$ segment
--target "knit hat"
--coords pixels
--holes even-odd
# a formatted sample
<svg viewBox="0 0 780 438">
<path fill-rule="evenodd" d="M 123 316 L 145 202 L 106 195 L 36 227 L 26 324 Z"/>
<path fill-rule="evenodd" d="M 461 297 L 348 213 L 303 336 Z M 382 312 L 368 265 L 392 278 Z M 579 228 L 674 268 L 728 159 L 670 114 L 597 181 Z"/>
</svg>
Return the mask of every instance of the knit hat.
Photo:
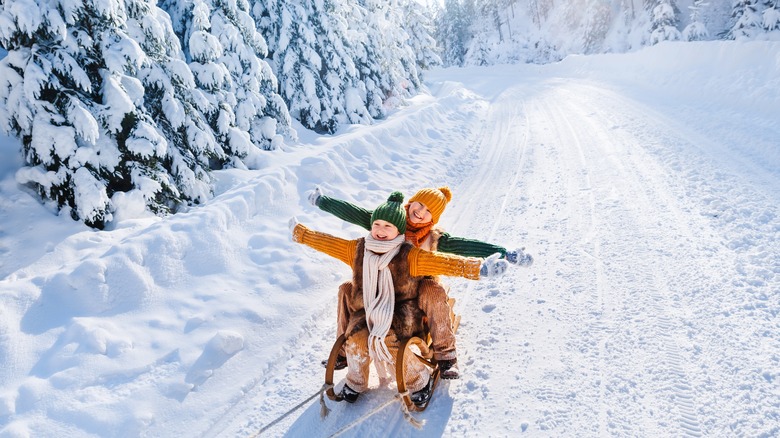
<svg viewBox="0 0 780 438">
<path fill-rule="evenodd" d="M 406 211 L 402 204 L 404 197 L 401 192 L 396 191 L 391 193 L 386 202 L 378 206 L 373 212 L 371 218 L 371 223 L 377 220 L 384 220 L 396 226 L 400 234 L 404 234 L 406 230 Z"/>
<path fill-rule="evenodd" d="M 425 205 L 430 211 L 432 215 L 432 222 L 437 223 L 447 204 L 451 199 L 452 195 L 449 187 L 445 186 L 434 189 L 430 188 L 422 189 L 409 199 L 409 203 L 414 202 L 419 202 Z"/>
</svg>

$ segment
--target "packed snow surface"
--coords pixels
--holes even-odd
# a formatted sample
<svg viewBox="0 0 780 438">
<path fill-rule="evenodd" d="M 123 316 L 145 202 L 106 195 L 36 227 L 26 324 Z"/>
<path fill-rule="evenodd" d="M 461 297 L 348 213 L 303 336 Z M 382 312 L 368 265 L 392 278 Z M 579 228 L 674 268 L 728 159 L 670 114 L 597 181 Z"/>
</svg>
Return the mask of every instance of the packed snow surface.
<svg viewBox="0 0 780 438">
<path fill-rule="evenodd" d="M 557 64 L 438 69 L 425 75 L 427 91 L 374 125 L 345 128 L 333 136 L 317 136 L 299 128 L 300 142 L 269 153 L 261 170 L 217 171 L 216 197 L 204 205 L 163 219 L 136 212 L 106 231 L 94 231 L 55 213 L 14 182 L 21 163 L 18 140 L 2 137 L 0 147 L 0 437 L 222 437 L 245 436 L 368 436 L 778 436 L 780 430 L 780 229 L 780 42 L 663 43 L 634 53 L 570 57 Z M 348 266 L 290 240 L 287 222 L 292 216 L 314 229 L 353 239 L 366 233 L 309 205 L 306 194 L 319 185 L 324 193 L 372 209 L 396 189 L 410 196 L 419 188 L 450 186 L 454 196 L 439 223 L 452 234 L 525 249 L 536 258 L 532 267 L 512 267 L 502 278 L 476 281 L 445 278 L 462 319 L 457 336 L 462 379 L 440 383 L 428 410 L 413 415 L 425 425 L 418 431 L 404 417 L 397 401 L 377 410 L 397 393 L 393 384 L 376 386 L 352 405 L 327 401 L 332 413 L 323 419 L 317 397 L 280 418 L 322 388 L 325 359 L 335 338 L 336 287 L 351 275 Z"/>
</svg>

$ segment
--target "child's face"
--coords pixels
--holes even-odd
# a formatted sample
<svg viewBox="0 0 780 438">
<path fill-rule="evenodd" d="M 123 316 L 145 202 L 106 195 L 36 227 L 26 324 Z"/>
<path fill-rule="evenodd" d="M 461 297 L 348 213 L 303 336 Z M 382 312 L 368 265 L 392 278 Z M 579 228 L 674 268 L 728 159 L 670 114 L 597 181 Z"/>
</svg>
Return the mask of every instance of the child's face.
<svg viewBox="0 0 780 438">
<path fill-rule="evenodd" d="M 432 215 L 429 209 L 423 204 L 419 202 L 415 201 L 409 204 L 408 215 L 409 221 L 414 224 L 427 223 L 432 221 Z"/>
<path fill-rule="evenodd" d="M 399 234 L 399 232 L 396 226 L 384 220 L 378 219 L 372 223 L 371 234 L 374 239 L 382 241 L 391 240 L 395 239 Z"/>
</svg>

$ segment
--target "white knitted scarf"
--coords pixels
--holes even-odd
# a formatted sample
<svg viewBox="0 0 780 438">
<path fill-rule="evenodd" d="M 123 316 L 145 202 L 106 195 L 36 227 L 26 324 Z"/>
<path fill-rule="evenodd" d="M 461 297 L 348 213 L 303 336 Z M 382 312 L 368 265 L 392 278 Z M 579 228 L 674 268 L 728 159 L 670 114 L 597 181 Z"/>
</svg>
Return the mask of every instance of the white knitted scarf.
<svg viewBox="0 0 780 438">
<path fill-rule="evenodd" d="M 394 361 L 384 341 L 391 326 L 394 311 L 395 291 L 391 272 L 388 266 L 395 255 L 399 252 L 401 244 L 405 241 L 405 236 L 401 234 L 391 241 L 380 241 L 375 239 L 369 234 L 365 239 L 365 245 L 363 263 L 363 297 L 367 326 L 369 333 L 368 344 L 370 357 L 374 360 L 375 365 L 380 376 L 389 374 L 386 364 L 393 364 Z"/>
</svg>

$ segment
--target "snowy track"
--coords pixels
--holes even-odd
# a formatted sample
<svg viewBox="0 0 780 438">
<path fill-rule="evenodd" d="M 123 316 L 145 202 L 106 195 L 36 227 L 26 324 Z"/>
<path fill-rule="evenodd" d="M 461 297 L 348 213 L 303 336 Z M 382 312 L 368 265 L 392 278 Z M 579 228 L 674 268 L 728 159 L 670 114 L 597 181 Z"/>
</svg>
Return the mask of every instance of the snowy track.
<svg viewBox="0 0 780 438">
<path fill-rule="evenodd" d="M 717 158 L 702 154 L 700 141 L 718 142 L 636 100 L 587 80 L 540 80 L 496 91 L 476 85 L 472 90 L 488 102 L 447 174 L 455 196 L 442 222 L 452 233 L 496 242 L 524 244 L 537 258 L 532 269 L 513 269 L 507 277 L 491 282 L 449 281 L 463 319 L 458 338 L 464 378 L 443 384 L 430 410 L 420 416 L 432 423 L 423 434 L 468 435 L 490 423 L 490 434 L 511 436 L 528 429 L 554 436 L 660 436 L 705 436 L 740 428 L 713 412 L 738 412 L 740 408 L 708 390 L 714 381 L 734 380 L 732 373 L 750 373 L 749 369 L 723 369 L 722 361 L 741 361 L 734 346 L 723 349 L 716 341 L 723 323 L 714 309 L 698 309 L 698 295 L 728 296 L 736 255 L 712 238 L 725 232 L 703 209 L 708 200 L 696 191 L 701 180 L 731 184 L 742 174 L 725 174 Z M 320 430 L 317 404 L 304 413 L 287 434 L 312 433 L 353 420 L 392 395 L 392 390 L 382 389 L 359 407 L 336 407 L 341 423 L 326 421 Z M 394 423 L 392 436 L 414 434 L 394 406 L 352 430 L 355 436 L 372 433 Z M 766 412 L 754 414 L 758 418 L 777 414 L 770 377 L 766 382 Z M 777 176 L 747 169 L 747 175 Z"/>
<path fill-rule="evenodd" d="M 305 196 L 316 184 L 332 195 L 372 208 L 395 189 L 410 195 L 420 188 L 450 185 L 454 196 L 439 224 L 453 234 L 526 249 L 536 260 L 530 268 L 511 267 L 504 277 L 490 281 L 447 280 L 462 320 L 457 336 L 462 379 L 442 382 L 428 410 L 414 416 L 427 422 L 421 432 L 408 424 L 396 403 L 362 418 L 395 395 L 395 387 L 377 384 L 354 405 L 328 402 L 333 412 L 322 420 L 318 400 L 311 401 L 260 436 L 328 437 L 357 421 L 343 436 L 532 436 L 536 437 L 709 436 L 767 437 L 780 435 L 780 211 L 780 130 L 777 86 L 760 75 L 751 79 L 757 90 L 727 89 L 755 69 L 739 65 L 716 75 L 694 68 L 697 55 L 726 66 L 743 49 L 719 45 L 655 47 L 637 55 L 578 57 L 556 65 L 452 69 L 431 73 L 427 79 L 432 91 L 382 122 L 288 148 L 261 172 L 222 172 L 220 195 L 204 207 L 151 224 L 112 233 L 77 234 L 52 242 L 52 254 L 25 253 L 1 284 L 6 318 L 0 323 L 1 357 L 14 366 L 0 376 L 0 430 L 15 436 L 95 436 L 155 436 L 250 437 L 321 388 L 325 372 L 321 365 L 334 340 L 336 287 L 350 275 L 347 266 L 289 241 L 286 223 L 292 214 L 313 228 L 352 238 L 365 233 L 309 206 Z M 61 289 L 68 292 L 68 308 L 54 314 Z M 685 79 L 655 67 L 676 62 Z M 83 292 L 98 280 L 105 296 Z"/>
</svg>

